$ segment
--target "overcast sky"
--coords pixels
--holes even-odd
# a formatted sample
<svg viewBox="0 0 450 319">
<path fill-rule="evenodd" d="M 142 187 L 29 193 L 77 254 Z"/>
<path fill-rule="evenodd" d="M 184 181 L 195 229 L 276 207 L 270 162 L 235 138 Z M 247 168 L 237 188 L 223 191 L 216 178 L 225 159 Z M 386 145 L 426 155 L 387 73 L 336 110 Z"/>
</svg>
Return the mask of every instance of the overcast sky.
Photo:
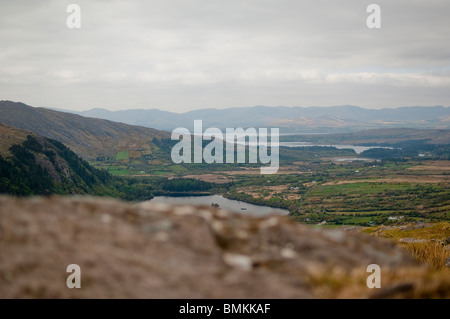
<svg viewBox="0 0 450 319">
<path fill-rule="evenodd" d="M 325 106 L 349 104 L 372 108 L 424 105 L 450 105 L 450 0 L 307 0 L 152 0 L 148 1 L 56 0 L 0 0 L 0 100 L 20 101 L 32 105 L 77 110 L 101 107 L 113 110 L 136 108 L 156 108 L 178 112 L 204 108 L 218 108 L 260 105 L 309 106 Z M 381 29 L 370 29 L 366 27 L 367 7 L 371 2 L 381 6 Z M 66 8 L 71 2 L 81 6 L 81 29 L 68 29 Z"/>
</svg>

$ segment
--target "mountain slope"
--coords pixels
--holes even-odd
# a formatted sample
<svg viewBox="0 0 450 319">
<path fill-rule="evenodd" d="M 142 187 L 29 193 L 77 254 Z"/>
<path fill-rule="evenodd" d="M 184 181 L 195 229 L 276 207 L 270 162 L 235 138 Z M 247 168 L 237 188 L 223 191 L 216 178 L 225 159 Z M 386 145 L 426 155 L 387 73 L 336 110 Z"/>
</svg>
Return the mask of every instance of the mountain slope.
<svg viewBox="0 0 450 319">
<path fill-rule="evenodd" d="M 0 124 L 0 155 L 4 158 L 8 157 L 12 155 L 10 149 L 11 146 L 17 144 L 22 144 L 26 140 L 28 135 L 33 134 L 31 131 L 27 131 L 7 126 Z"/>
<path fill-rule="evenodd" d="M 113 179 L 107 172 L 93 168 L 60 142 L 43 137 L 36 134 L 15 128 L 0 125 L 0 130 L 3 142 L 0 147 L 0 193 L 6 193 L 16 195 L 37 195 L 57 193 L 62 194 L 101 194 L 105 192 L 105 185 Z"/>
<path fill-rule="evenodd" d="M 153 197 L 153 187 L 147 183 L 140 183 L 111 176 L 107 171 L 94 168 L 60 142 L 26 131 L 6 126 L 0 124 L 0 131 L 2 138 L 0 145 L 0 194 L 4 193 L 17 196 L 38 195 L 61 194 L 65 195 L 72 194 L 84 194 L 113 197 L 128 200 L 147 200 Z"/>
<path fill-rule="evenodd" d="M 10 126 L 31 131 L 35 133 L 61 142 L 66 145 L 83 158 L 88 159 L 94 159 L 98 157 L 102 157 L 115 156 L 118 151 L 126 151 L 138 153 L 138 156 L 152 153 L 158 147 L 152 142 L 154 138 L 158 139 L 170 137 L 168 133 L 149 128 L 133 126 L 121 123 L 117 123 L 101 119 L 87 118 L 76 114 L 61 112 L 43 108 L 36 108 L 20 103 L 8 101 L 0 101 L 0 123 Z"/>
</svg>

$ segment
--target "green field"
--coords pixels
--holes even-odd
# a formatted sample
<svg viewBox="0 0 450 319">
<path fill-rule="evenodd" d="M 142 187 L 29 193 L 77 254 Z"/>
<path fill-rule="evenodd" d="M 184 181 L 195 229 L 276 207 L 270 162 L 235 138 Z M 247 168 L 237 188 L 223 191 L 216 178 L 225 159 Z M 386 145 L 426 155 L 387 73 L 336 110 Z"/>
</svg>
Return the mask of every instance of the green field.
<svg viewBox="0 0 450 319">
<path fill-rule="evenodd" d="M 129 158 L 129 151 L 121 151 L 116 154 L 115 159 L 117 161 L 128 160 Z"/>
<path fill-rule="evenodd" d="M 371 194 L 385 194 L 386 192 L 397 191 L 403 191 L 407 190 L 411 188 L 411 184 L 409 183 L 396 184 L 388 183 L 348 183 L 350 184 L 332 185 L 320 185 L 310 191 L 309 196 L 326 196 L 330 195 L 337 196 L 358 194 L 362 195 Z"/>
<path fill-rule="evenodd" d="M 112 175 L 114 176 L 129 175 L 129 171 L 125 168 L 118 167 L 114 166 L 110 166 L 108 169 L 108 172 Z"/>
<path fill-rule="evenodd" d="M 210 182 L 207 178 L 221 177 L 216 179 L 230 182 L 214 189 L 220 189 L 219 193 L 229 198 L 262 205 L 284 208 L 290 210 L 292 218 L 305 223 L 316 224 L 327 220 L 327 225 L 369 225 L 392 224 L 405 221 L 437 221 L 450 219 L 450 172 L 450 161 L 435 159 L 394 159 L 386 160 L 338 162 L 333 158 L 345 156 L 354 158 L 359 156 L 351 150 L 338 150 L 331 148 L 318 147 L 305 149 L 280 149 L 280 171 L 274 175 L 261 175 L 258 171 L 260 164 L 175 164 L 146 157 L 130 159 L 129 152 L 123 151 L 117 153 L 114 159 L 93 163 L 98 168 L 107 169 L 112 175 L 136 178 L 140 175 L 165 179 L 182 178 L 188 175 Z M 388 219 L 395 216 L 403 216 L 401 220 Z M 156 191 L 160 185 L 152 185 Z"/>
</svg>

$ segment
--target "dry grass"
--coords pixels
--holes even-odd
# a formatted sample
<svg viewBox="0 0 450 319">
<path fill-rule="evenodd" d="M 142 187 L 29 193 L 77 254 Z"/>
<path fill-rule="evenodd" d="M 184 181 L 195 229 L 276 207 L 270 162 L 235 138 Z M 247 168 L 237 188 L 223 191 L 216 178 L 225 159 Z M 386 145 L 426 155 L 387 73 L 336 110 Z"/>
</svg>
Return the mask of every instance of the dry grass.
<svg viewBox="0 0 450 319">
<path fill-rule="evenodd" d="M 0 123 L 0 156 L 7 157 L 11 155 L 9 148 L 13 145 L 18 144 L 22 144 L 26 139 L 28 135 L 33 133 L 27 131 L 2 125 Z"/>
<path fill-rule="evenodd" d="M 440 161 L 434 161 L 428 162 L 424 164 L 415 166 L 408 168 L 408 170 L 437 170 L 442 171 L 442 170 L 446 171 L 450 170 L 450 161 L 447 161 L 444 160 Z"/>
<path fill-rule="evenodd" d="M 450 236 L 450 222 L 439 222 L 437 223 L 423 225 L 423 227 L 416 227 L 415 228 L 416 224 L 412 224 L 397 226 L 388 226 L 368 227 L 363 230 L 363 232 L 377 236 L 388 238 L 396 241 L 402 238 L 407 238 L 424 239 L 428 240 L 435 239 L 444 241 L 446 238 Z"/>
<path fill-rule="evenodd" d="M 445 261 L 450 255 L 450 250 L 438 242 L 431 242 L 419 243 L 409 243 L 401 244 L 401 246 L 405 248 L 417 259 L 422 262 L 424 262 L 438 270 L 445 269 Z"/>
<path fill-rule="evenodd" d="M 348 273 L 339 268 L 331 269 L 320 269 L 320 267 L 308 275 L 309 283 L 316 297 L 321 298 L 354 299 L 363 299 L 367 298 L 374 299 L 448 299 L 450 296 L 450 271 L 446 270 L 435 271 L 425 267 L 417 267 L 383 268 L 381 274 L 381 289 L 369 289 L 366 284 L 368 274 L 365 269 L 354 269 L 352 272 Z"/>
<path fill-rule="evenodd" d="M 427 264 L 437 270 L 450 271 L 445 265 L 445 260 L 450 257 L 450 245 L 441 244 L 450 236 L 450 222 L 439 222 L 432 224 L 427 224 L 419 228 L 418 225 L 413 224 L 398 226 L 387 226 L 372 227 L 364 229 L 363 232 L 376 236 L 388 238 L 398 243 L 402 247 L 407 250 L 418 260 Z M 416 240 L 418 242 L 398 242 L 401 240 L 406 238 Z"/>
</svg>

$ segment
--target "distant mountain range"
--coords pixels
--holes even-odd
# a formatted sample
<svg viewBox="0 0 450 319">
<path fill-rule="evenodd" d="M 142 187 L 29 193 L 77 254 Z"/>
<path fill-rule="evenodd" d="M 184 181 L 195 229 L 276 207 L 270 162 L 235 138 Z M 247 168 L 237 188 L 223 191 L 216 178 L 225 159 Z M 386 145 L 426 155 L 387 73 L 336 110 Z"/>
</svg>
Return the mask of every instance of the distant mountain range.
<svg viewBox="0 0 450 319">
<path fill-rule="evenodd" d="M 128 151 L 131 156 L 139 157 L 157 152 L 158 148 L 153 142 L 153 139 L 169 138 L 169 134 L 155 129 L 124 124 L 101 119 L 90 118 L 66 112 L 61 112 L 44 108 L 37 108 L 29 106 L 25 104 L 8 101 L 0 101 L 0 123 L 21 129 L 31 131 L 39 135 L 53 139 L 63 143 L 76 153 L 85 159 L 94 159 L 98 157 L 114 157 L 118 151 Z"/>
<path fill-rule="evenodd" d="M 342 133 L 381 128 L 417 128 L 450 129 L 450 107 L 436 106 L 425 107 L 421 106 L 378 109 L 367 109 L 356 106 L 346 105 L 330 107 L 287 107 L 281 106 L 275 107 L 261 106 L 221 109 L 205 109 L 186 112 L 181 114 L 155 109 L 141 109 L 114 111 L 98 108 L 80 112 L 70 111 L 83 116 L 104 119 L 135 125 L 170 131 L 177 127 L 186 127 L 193 130 L 193 121 L 198 119 L 203 120 L 203 127 L 217 127 L 221 129 L 228 127 L 280 127 L 282 133 L 292 132 L 303 133 Z"/>
<path fill-rule="evenodd" d="M 218 110 L 213 109 L 201 110 L 179 114 L 156 110 L 134 110 L 113 112 L 101 109 L 96 109 L 78 114 L 28 106 L 22 103 L 7 101 L 0 101 L 0 123 L 56 140 L 67 146 L 83 159 L 125 163 L 132 165 L 133 158 L 147 165 L 159 165 L 170 163 L 170 144 L 164 141 L 170 138 L 170 132 L 145 127 L 126 124 L 112 121 L 135 122 L 162 127 L 187 127 L 191 129 L 194 119 L 204 119 L 204 130 L 208 127 L 268 127 L 270 123 L 282 124 L 280 132 L 301 131 L 325 133 L 332 130 L 333 134 L 300 135 L 282 136 L 280 140 L 289 141 L 311 142 L 315 144 L 353 144 L 370 145 L 380 143 L 394 145 L 399 142 L 410 141 L 444 145 L 450 143 L 449 114 L 450 108 L 440 107 L 414 107 L 394 109 L 370 110 L 349 106 L 324 108 L 320 107 L 305 108 L 267 107 L 260 106 L 251 108 Z M 0 143 L 0 156 L 2 151 L 2 144 L 16 144 L 27 135 L 19 131 L 14 134 L 3 134 Z M 303 111 L 303 120 L 286 118 L 291 114 L 298 114 Z M 440 127 L 438 129 L 423 129 L 422 126 Z M 109 117 L 110 120 L 89 117 L 87 116 Z M 386 127 L 367 130 L 372 125 Z M 391 116 L 390 122 L 380 120 Z M 399 128 L 400 123 L 410 128 Z M 341 115 L 340 120 L 332 116 Z M 8 152 L 7 148 L 3 147 L 3 152 Z M 293 125 L 299 121 L 304 124 Z M 359 121 L 359 118 L 369 122 Z M 304 125 L 308 120 L 309 126 Z"/>
</svg>

